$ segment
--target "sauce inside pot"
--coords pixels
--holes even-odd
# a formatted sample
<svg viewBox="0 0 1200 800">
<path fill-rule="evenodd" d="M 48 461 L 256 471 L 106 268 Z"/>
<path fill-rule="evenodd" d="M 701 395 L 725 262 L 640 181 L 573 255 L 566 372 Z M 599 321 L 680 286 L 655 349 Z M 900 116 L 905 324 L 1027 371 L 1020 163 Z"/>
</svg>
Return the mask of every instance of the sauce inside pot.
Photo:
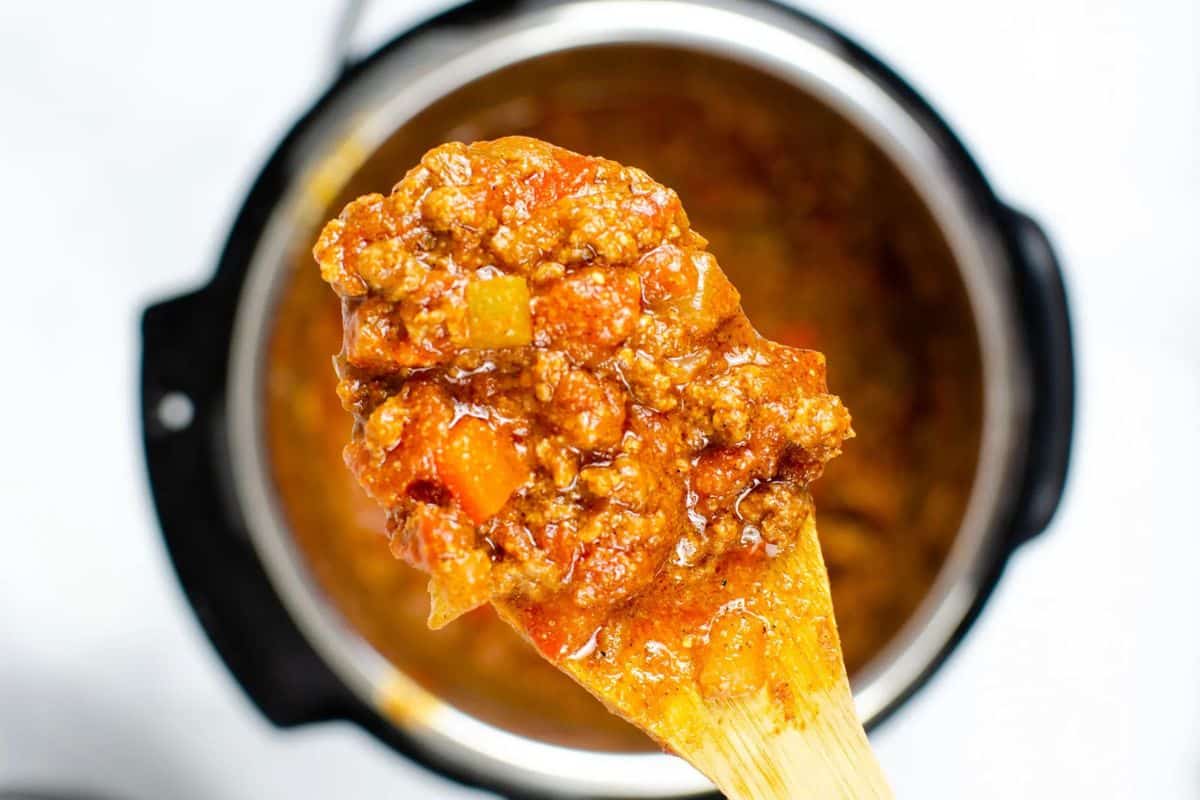
<svg viewBox="0 0 1200 800">
<path fill-rule="evenodd" d="M 855 411 L 855 428 L 870 449 L 850 443 L 813 489 L 847 667 L 857 671 L 894 636 L 927 592 L 956 534 L 973 478 L 982 406 L 977 343 L 967 302 L 951 256 L 926 209 L 887 159 L 844 121 L 796 90 L 748 70 L 688 54 L 631 49 L 571 52 L 515 67 L 470 85 L 423 112 L 388 141 L 328 206 L 333 212 L 358 193 L 387 190 L 426 149 L 440 142 L 524 134 L 638 166 L 679 191 L 695 229 L 706 237 L 739 290 L 748 316 L 766 337 L 829 354 L 829 386 Z M 647 739 L 542 660 L 485 606 L 438 632 L 427 629 L 426 576 L 394 560 L 381 540 L 384 518 L 341 463 L 348 423 L 334 393 L 335 378 L 327 354 L 340 349 L 341 312 L 301 246 L 278 299 L 266 375 L 266 415 L 270 460 L 281 508 L 319 584 L 350 624 L 401 670 L 467 713 L 516 732 L 570 746 L 609 750 L 652 749 Z"/>
</svg>

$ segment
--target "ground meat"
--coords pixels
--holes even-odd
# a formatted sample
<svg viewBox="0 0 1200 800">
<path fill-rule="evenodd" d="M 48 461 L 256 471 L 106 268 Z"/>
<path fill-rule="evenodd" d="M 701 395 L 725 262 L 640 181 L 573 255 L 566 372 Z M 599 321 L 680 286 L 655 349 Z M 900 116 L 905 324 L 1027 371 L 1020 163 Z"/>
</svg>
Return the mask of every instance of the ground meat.
<svg viewBox="0 0 1200 800">
<path fill-rule="evenodd" d="M 738 294 L 693 230 L 676 194 L 635 168 L 573 153 L 533 139 L 515 137 L 469 145 L 448 143 L 429 152 L 386 197 L 372 194 L 354 201 L 324 229 L 314 250 L 323 277 L 344 300 L 345 342 L 337 363 L 340 398 L 357 420 L 345 460 L 370 495 L 386 508 L 393 552 L 431 574 L 432 624 L 441 624 L 492 598 L 520 610 L 526 631 L 549 659 L 564 659 L 593 642 L 599 623 L 638 614 L 638 601 L 650 585 L 671 585 L 685 599 L 723 560 L 769 558 L 788 547 L 811 507 L 806 488 L 851 433 L 849 413 L 826 389 L 823 356 L 759 338 L 741 311 Z"/>
</svg>

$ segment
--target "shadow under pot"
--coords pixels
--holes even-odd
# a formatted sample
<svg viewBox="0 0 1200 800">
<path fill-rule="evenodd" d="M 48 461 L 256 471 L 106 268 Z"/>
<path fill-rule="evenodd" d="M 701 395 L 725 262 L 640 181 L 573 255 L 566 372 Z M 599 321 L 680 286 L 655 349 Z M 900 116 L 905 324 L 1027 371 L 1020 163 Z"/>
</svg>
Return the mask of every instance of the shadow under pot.
<svg viewBox="0 0 1200 800">
<path fill-rule="evenodd" d="M 158 514 L 179 579 L 216 649 L 263 714 L 282 726 L 351 719 L 404 753 L 455 779 L 519 796 L 686 797 L 713 791 L 686 763 L 664 754 L 541 659 L 484 608 L 438 632 L 426 629 L 425 577 L 392 559 L 381 536 L 382 517 L 341 464 L 349 423 L 335 396 L 330 357 L 341 344 L 339 303 L 319 278 L 309 250 L 322 224 L 357 194 L 388 191 L 425 150 L 441 142 L 526 134 L 637 166 L 678 191 L 692 219 L 740 290 L 746 311 L 765 336 L 828 353 L 831 385 L 853 411 L 858 436 L 815 486 L 822 542 L 859 712 L 870 728 L 894 712 L 934 673 L 977 616 L 1014 547 L 1044 529 L 1058 503 L 1066 473 L 1073 416 L 1073 372 L 1068 315 L 1059 268 L 1039 226 L 999 201 L 947 126 L 905 83 L 854 44 L 805 15 L 762 3 L 624 3 L 586 2 L 474 4 L 429 21 L 350 67 L 282 142 L 249 193 L 210 285 L 145 312 L 142 394 L 146 455 Z"/>
</svg>

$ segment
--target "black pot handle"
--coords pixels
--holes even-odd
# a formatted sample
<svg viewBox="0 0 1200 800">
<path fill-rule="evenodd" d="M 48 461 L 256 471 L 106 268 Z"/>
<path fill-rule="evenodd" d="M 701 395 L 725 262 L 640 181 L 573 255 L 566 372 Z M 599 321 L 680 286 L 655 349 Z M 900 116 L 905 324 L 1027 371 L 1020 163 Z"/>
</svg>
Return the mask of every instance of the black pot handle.
<svg viewBox="0 0 1200 800">
<path fill-rule="evenodd" d="M 252 701 L 276 724 L 285 726 L 359 715 L 355 700 L 309 646 L 286 613 L 258 561 L 232 497 L 225 468 L 224 390 L 232 302 L 218 302 L 209 289 L 149 307 L 143 316 L 142 415 L 145 452 L 154 501 L 169 554 L 181 584 L 209 639 Z"/>
<path fill-rule="evenodd" d="M 1066 483 L 1072 442 L 1075 395 L 1074 361 L 1069 310 L 1061 268 L 1049 238 L 1039 224 L 1025 213 L 1005 207 L 1002 213 L 1017 260 L 1017 288 L 1023 316 L 1021 320 L 1032 370 L 1033 403 L 1026 468 L 1018 500 L 1018 515 L 1013 525 L 1011 546 L 1015 547 L 1035 536 L 1047 527 L 1056 512 Z"/>
</svg>

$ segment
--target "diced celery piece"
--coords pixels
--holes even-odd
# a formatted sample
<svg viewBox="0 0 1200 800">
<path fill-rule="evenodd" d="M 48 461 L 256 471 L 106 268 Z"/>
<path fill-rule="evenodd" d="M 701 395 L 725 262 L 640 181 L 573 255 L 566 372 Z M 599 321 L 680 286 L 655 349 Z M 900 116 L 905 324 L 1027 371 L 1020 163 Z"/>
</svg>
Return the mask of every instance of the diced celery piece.
<svg viewBox="0 0 1200 800">
<path fill-rule="evenodd" d="M 532 338 L 532 326 L 529 291 L 525 279 L 519 276 L 499 276 L 485 280 L 476 280 L 469 284 L 466 291 L 469 345 L 477 349 L 515 347 L 529 344 Z"/>
</svg>

